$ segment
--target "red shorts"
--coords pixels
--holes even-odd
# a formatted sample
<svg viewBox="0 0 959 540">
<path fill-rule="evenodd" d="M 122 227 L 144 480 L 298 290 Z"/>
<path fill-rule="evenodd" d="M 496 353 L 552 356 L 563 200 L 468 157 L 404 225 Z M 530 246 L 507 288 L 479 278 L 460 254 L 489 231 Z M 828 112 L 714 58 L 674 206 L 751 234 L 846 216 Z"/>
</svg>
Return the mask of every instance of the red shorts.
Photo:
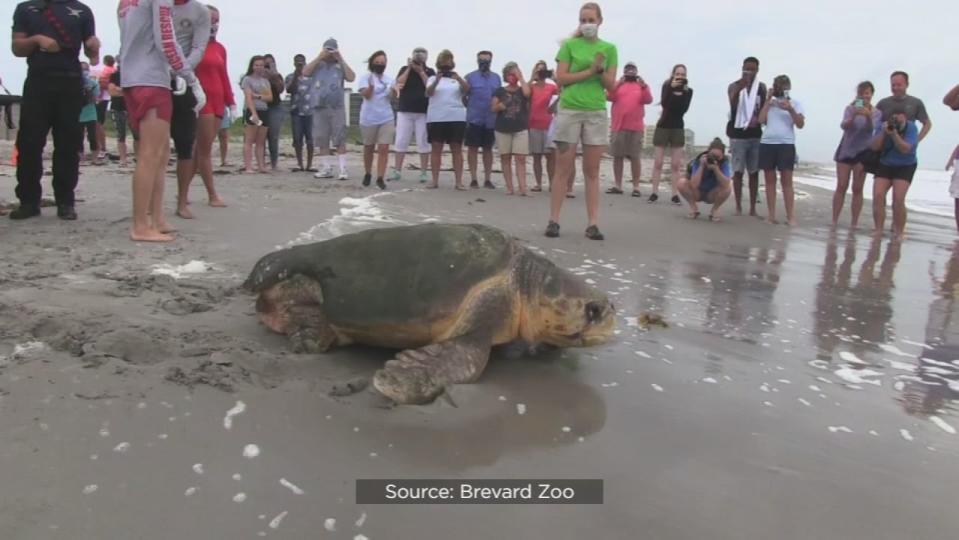
<svg viewBox="0 0 959 540">
<path fill-rule="evenodd" d="M 225 114 L 226 105 L 224 96 L 222 94 L 212 93 L 207 93 L 206 95 L 207 101 L 204 107 L 199 114 L 202 115 L 213 115 L 221 119 Z"/>
<path fill-rule="evenodd" d="M 128 112 L 128 117 L 131 128 L 135 131 L 139 131 L 139 124 L 146 116 L 151 109 L 156 109 L 156 117 L 169 123 L 172 118 L 173 109 L 172 94 L 171 90 L 167 88 L 144 86 L 124 88 L 124 97 Z"/>
</svg>

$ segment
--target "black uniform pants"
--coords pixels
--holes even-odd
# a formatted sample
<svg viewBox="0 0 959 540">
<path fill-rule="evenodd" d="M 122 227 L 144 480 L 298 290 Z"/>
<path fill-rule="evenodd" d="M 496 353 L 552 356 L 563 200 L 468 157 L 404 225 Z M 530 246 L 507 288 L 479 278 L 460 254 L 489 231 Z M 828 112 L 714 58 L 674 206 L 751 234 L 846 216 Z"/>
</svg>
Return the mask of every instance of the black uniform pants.
<svg viewBox="0 0 959 540">
<path fill-rule="evenodd" d="M 48 134 L 52 128 L 54 145 L 53 160 L 53 186 L 57 205 L 74 205 L 74 191 L 78 182 L 79 162 L 78 148 L 82 146 L 82 131 L 79 119 L 84 100 L 82 79 L 80 77 L 31 75 L 25 81 L 21 105 L 20 124 L 17 137 L 18 157 L 16 194 L 21 204 L 39 206 L 42 194 L 43 154 Z"/>
</svg>

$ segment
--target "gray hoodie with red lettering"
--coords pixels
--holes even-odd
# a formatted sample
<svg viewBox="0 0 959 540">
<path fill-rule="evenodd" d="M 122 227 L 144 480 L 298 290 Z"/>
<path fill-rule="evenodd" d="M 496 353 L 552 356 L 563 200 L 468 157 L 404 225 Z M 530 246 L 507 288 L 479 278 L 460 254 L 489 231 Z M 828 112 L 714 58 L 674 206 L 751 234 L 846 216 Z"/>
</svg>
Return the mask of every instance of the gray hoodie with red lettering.
<svg viewBox="0 0 959 540">
<path fill-rule="evenodd" d="M 119 56 L 120 63 L 123 67 L 121 78 L 121 87 L 126 88 L 141 86 L 161 87 L 169 89 L 171 85 L 171 73 L 180 76 L 189 84 L 195 81 L 193 70 L 177 41 L 173 12 L 174 0 L 121 0 L 118 9 L 121 44 Z"/>
</svg>

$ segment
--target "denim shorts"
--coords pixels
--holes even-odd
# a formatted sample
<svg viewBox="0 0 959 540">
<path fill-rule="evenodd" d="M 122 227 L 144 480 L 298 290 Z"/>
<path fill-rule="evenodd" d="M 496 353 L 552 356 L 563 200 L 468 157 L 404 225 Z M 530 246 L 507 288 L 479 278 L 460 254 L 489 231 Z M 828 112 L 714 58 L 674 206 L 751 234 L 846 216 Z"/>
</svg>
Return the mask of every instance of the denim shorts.
<svg viewBox="0 0 959 540">
<path fill-rule="evenodd" d="M 312 114 L 304 116 L 295 113 L 291 115 L 291 124 L 294 147 L 299 148 L 305 143 L 310 147 L 314 147 L 313 128 L 314 119 Z"/>
<path fill-rule="evenodd" d="M 747 172 L 751 174 L 759 172 L 759 159 L 760 139 L 730 139 L 730 149 L 732 169 L 734 173 L 740 173 Z"/>
</svg>

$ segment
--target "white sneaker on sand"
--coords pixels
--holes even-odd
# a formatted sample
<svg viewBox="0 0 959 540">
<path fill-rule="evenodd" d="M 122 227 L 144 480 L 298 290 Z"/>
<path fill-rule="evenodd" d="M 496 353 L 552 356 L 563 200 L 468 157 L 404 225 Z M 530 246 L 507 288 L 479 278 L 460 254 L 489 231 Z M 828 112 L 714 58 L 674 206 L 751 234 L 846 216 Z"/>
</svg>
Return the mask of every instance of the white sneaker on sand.
<svg viewBox="0 0 959 540">
<path fill-rule="evenodd" d="M 314 178 L 334 178 L 332 167 L 322 167 L 320 171 L 314 174 Z"/>
<path fill-rule="evenodd" d="M 341 169 L 340 172 L 339 176 L 339 180 L 348 180 L 349 178 L 347 171 L 345 169 Z"/>
</svg>

